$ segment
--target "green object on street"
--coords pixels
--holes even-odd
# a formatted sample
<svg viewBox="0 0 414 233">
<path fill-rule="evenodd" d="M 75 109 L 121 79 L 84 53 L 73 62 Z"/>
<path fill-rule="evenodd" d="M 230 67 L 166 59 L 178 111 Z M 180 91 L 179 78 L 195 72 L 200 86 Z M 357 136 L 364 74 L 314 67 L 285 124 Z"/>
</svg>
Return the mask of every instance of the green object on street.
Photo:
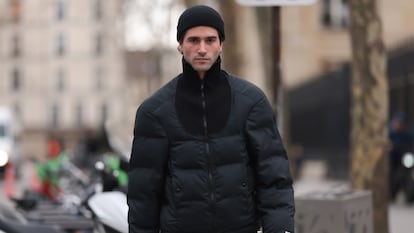
<svg viewBox="0 0 414 233">
<path fill-rule="evenodd" d="M 126 186 L 128 182 L 128 176 L 126 171 L 122 170 L 120 165 L 121 163 L 121 161 L 119 157 L 113 154 L 107 154 L 105 157 L 104 161 L 107 168 L 111 171 L 115 173 L 118 181 L 119 186 Z"/>
<path fill-rule="evenodd" d="M 61 167 L 65 160 L 67 160 L 67 156 L 66 153 L 62 152 L 55 158 L 48 158 L 45 162 L 36 164 L 36 170 L 40 180 L 43 182 L 47 180 L 48 180 L 54 185 L 58 186 L 59 180 L 59 174 Z"/>
</svg>

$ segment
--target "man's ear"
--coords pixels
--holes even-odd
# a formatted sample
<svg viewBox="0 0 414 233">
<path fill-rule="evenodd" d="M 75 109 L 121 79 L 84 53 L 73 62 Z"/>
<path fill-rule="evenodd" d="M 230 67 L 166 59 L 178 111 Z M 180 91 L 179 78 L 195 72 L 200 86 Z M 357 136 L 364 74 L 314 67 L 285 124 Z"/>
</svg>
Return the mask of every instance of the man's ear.
<svg viewBox="0 0 414 233">
<path fill-rule="evenodd" d="M 181 45 L 179 45 L 178 44 L 177 49 L 182 55 Z"/>
</svg>

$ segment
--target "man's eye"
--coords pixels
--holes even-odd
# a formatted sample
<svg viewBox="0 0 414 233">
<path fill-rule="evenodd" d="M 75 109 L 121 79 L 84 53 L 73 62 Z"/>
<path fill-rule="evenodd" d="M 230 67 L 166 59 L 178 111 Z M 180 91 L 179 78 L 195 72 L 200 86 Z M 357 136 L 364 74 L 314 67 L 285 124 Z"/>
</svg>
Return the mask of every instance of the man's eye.
<svg viewBox="0 0 414 233">
<path fill-rule="evenodd" d="M 206 42 L 208 43 L 212 43 L 216 41 L 216 38 L 207 38 Z"/>
<path fill-rule="evenodd" d="M 188 42 L 193 43 L 197 43 L 198 41 L 198 39 L 196 38 L 188 38 Z"/>
</svg>

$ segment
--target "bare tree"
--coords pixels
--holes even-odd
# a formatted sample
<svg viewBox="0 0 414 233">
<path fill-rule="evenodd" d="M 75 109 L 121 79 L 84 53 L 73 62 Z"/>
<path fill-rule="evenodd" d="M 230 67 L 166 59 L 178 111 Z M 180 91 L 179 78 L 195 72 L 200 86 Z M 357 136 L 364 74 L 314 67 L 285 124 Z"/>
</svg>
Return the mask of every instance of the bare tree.
<svg viewBox="0 0 414 233">
<path fill-rule="evenodd" d="M 350 0 L 350 27 L 352 46 L 352 53 L 353 57 L 352 64 L 352 115 L 351 148 L 352 159 L 351 166 L 351 183 L 353 188 L 360 189 L 372 190 L 373 198 L 374 232 L 379 233 L 388 233 L 388 164 L 386 147 L 387 143 L 388 97 L 388 89 L 386 75 L 386 52 L 382 37 L 382 27 L 376 0 Z"/>
<path fill-rule="evenodd" d="M 226 29 L 226 40 L 231 41 L 231 43 L 227 43 L 223 51 L 224 56 L 223 57 L 223 64 L 230 73 L 240 74 L 239 70 L 241 62 L 242 54 L 243 53 L 241 43 L 240 45 L 240 40 L 237 39 L 237 31 L 238 27 L 237 22 L 237 12 L 240 7 L 235 1 L 220 1 L 219 3 L 225 23 Z"/>
</svg>

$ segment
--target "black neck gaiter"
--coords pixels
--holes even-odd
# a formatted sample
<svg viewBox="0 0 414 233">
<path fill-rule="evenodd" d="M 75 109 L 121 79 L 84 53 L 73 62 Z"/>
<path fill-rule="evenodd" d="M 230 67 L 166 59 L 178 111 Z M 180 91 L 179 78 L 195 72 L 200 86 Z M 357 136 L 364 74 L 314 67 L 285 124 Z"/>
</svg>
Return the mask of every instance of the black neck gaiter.
<svg viewBox="0 0 414 233">
<path fill-rule="evenodd" d="M 179 120 L 185 129 L 189 132 L 196 135 L 201 135 L 217 133 L 219 131 L 225 126 L 230 113 L 231 99 L 231 95 L 230 86 L 226 77 L 226 73 L 220 69 L 221 60 L 219 57 L 211 69 L 207 71 L 203 80 L 200 79 L 198 74 L 192 67 L 192 66 L 183 59 L 183 74 L 178 80 L 177 85 L 175 106 Z M 204 118 L 206 121 L 206 128 L 204 124 Z"/>
</svg>

